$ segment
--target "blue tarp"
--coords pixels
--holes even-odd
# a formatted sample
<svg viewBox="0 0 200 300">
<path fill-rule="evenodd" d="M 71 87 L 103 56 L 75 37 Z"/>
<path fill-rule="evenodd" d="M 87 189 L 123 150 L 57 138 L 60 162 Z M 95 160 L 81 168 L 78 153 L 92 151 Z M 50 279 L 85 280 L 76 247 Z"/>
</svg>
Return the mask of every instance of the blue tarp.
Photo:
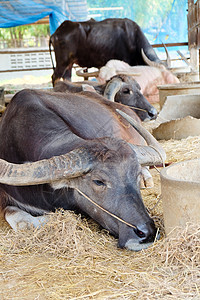
<svg viewBox="0 0 200 300">
<path fill-rule="evenodd" d="M 3 28 L 11 27 L 28 24 L 35 22 L 49 15 L 50 26 L 50 30 L 51 34 L 55 31 L 58 26 L 66 19 L 74 21 L 83 21 L 87 20 L 88 16 L 87 11 L 87 0 L 5 0 L 0 2 L 0 27 Z"/>
<path fill-rule="evenodd" d="M 188 42 L 187 22 L 187 18 L 188 0 L 100 0 L 88 0 L 88 7 L 89 17 L 92 17 L 99 21 L 109 17 L 120 18 L 128 18 L 134 20 L 142 29 L 151 44 L 168 43 Z"/>
<path fill-rule="evenodd" d="M 162 43 L 169 43 L 188 42 L 187 26 L 187 14 L 188 0 L 5 0 L 0 2 L 0 27 L 5 28 L 32 23 L 44 17 L 49 15 L 50 23 L 50 30 L 51 34 L 55 31 L 58 26 L 66 19 L 74 21 L 84 21 L 92 17 L 98 21 L 107 18 L 130 18 L 139 24 L 151 44 Z"/>
</svg>

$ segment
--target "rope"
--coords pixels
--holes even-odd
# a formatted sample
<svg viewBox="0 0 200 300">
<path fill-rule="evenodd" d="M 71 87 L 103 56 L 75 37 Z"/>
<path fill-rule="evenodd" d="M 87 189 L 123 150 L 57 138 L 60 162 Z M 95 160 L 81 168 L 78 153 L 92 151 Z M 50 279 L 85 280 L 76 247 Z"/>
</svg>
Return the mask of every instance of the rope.
<svg viewBox="0 0 200 300">
<path fill-rule="evenodd" d="M 126 105 L 125 106 L 133 108 L 133 109 L 142 111 L 147 112 L 147 110 L 140 108 L 132 106 Z"/>
<path fill-rule="evenodd" d="M 73 188 L 76 190 L 89 201 L 99 208 L 103 211 L 105 212 L 119 221 L 125 224 L 130 227 L 133 227 L 131 228 L 137 229 L 137 227 L 136 226 L 129 223 L 125 221 L 119 217 L 113 214 L 98 204 L 94 201 L 81 191 L 77 188 Z"/>
</svg>

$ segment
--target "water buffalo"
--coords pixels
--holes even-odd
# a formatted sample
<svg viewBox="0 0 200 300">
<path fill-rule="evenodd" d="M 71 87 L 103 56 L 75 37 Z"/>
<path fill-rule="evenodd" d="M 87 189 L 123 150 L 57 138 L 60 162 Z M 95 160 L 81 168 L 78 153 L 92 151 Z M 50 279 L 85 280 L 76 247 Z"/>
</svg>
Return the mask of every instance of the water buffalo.
<svg viewBox="0 0 200 300">
<path fill-rule="evenodd" d="M 146 66 L 131 66 L 123 61 L 115 60 L 111 60 L 107 62 L 105 66 L 100 69 L 97 75 L 97 79 L 100 84 L 103 84 L 118 74 L 134 74 L 130 75 L 137 81 L 141 88 L 141 92 L 150 103 L 154 103 L 159 102 L 159 92 L 157 86 L 165 84 L 174 84 L 179 82 L 179 79 L 171 71 L 166 69 L 164 65 L 158 64 L 154 64 L 156 63 L 150 61 L 145 58 L 146 62 L 150 65 Z"/>
<path fill-rule="evenodd" d="M 54 72 L 52 76 L 52 82 L 54 86 L 56 80 L 60 78 L 67 79 L 71 79 L 71 71 L 73 63 L 77 63 L 80 67 L 95 67 L 99 68 L 105 65 L 109 60 L 114 59 L 125 61 L 131 66 L 138 65 L 146 65 L 140 50 L 143 49 L 146 55 L 150 60 L 161 63 L 158 57 L 139 26 L 133 21 L 126 18 L 122 19 L 118 18 L 111 18 L 96 22 L 93 19 L 85 22 L 80 22 L 64 21 L 50 38 L 49 44 L 50 54 L 51 52 L 51 45 L 53 45 L 56 62 L 56 69 L 53 64 Z"/>
<path fill-rule="evenodd" d="M 153 221 L 148 214 L 142 200 L 140 192 L 141 166 L 153 165 L 161 162 L 161 157 L 165 158 L 165 154 L 158 142 L 139 123 L 139 119 L 133 111 L 122 104 L 111 102 L 92 92 L 83 92 L 79 94 L 47 92 L 26 89 L 19 92 L 14 96 L 4 114 L 0 123 L 0 207 L 8 223 L 15 229 L 31 222 L 35 227 L 44 222 L 44 215 L 58 208 L 79 211 L 88 215 L 118 238 L 119 247 L 137 251 L 147 247 L 154 241 L 156 234 L 156 228 Z M 124 114 L 135 127 L 137 131 L 119 114 Z M 120 109 L 119 113 L 115 110 Z"/>
<path fill-rule="evenodd" d="M 157 115 L 157 111 L 146 99 L 142 94 L 140 90 L 141 89 L 137 81 L 130 76 L 124 75 L 116 75 L 108 80 L 105 84 L 100 85 L 91 81 L 80 83 L 73 83 L 67 80 L 57 82 L 54 87 L 54 91 L 58 91 L 63 92 L 67 91 L 76 93 L 85 90 L 91 90 L 92 86 L 93 91 L 105 96 L 108 99 L 131 107 L 136 113 L 142 121 L 146 121 L 156 119 Z"/>
</svg>

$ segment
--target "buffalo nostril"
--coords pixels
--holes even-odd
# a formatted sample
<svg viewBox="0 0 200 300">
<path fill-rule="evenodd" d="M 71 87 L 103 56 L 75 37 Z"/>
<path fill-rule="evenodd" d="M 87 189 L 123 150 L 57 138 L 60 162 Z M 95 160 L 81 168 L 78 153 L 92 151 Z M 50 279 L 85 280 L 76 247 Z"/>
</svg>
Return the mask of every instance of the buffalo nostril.
<svg viewBox="0 0 200 300">
<path fill-rule="evenodd" d="M 157 117 L 157 110 L 154 108 L 152 109 L 148 112 L 150 118 L 152 119 L 156 119 Z"/>
<path fill-rule="evenodd" d="M 154 222 L 148 222 L 146 223 L 141 225 L 135 229 L 134 230 L 134 231 L 140 239 L 140 243 L 142 243 L 153 242 L 155 238 L 157 230 L 156 229 Z"/>
<path fill-rule="evenodd" d="M 135 230 L 134 228 L 134 232 L 138 235 L 137 236 L 141 238 L 145 237 L 145 233 L 140 230 L 137 228 Z"/>
</svg>

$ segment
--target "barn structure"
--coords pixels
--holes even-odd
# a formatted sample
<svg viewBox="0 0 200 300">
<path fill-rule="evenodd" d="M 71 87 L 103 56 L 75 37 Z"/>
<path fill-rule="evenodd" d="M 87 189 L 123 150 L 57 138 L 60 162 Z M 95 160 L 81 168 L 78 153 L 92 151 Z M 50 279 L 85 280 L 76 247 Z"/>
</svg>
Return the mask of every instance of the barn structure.
<svg viewBox="0 0 200 300">
<path fill-rule="evenodd" d="M 58 26 L 66 19 L 74 21 L 83 21 L 93 17 L 98 21 L 103 19 L 116 17 L 129 18 L 137 22 L 141 27 L 150 42 L 157 50 L 161 52 L 161 57 L 163 52 L 163 47 L 162 43 L 165 43 L 170 50 L 177 49 L 181 50 L 184 49 L 187 53 L 188 45 L 187 14 L 188 4 L 188 0 L 170 1 L 164 2 L 159 5 L 156 1 L 151 4 L 147 1 L 143 4 L 136 0 L 117 1 L 85 1 L 87 0 L 78 1 L 62 0 L 58 1 L 15 1 L 9 0 L 0 3 L 0 28 L 4 28 L 34 23 L 39 24 L 49 22 L 51 35 L 55 31 Z M 0 52 L 2 59 L 3 64 L 1 65 L 0 72 L 5 71 L 14 71 L 16 68 L 20 70 L 26 69 L 43 69 L 52 67 L 48 53 L 48 49 L 44 48 L 40 49 L 7 49 L 3 48 Z M 27 65 L 25 63 L 24 54 L 29 58 Z M 43 56 L 43 62 L 39 63 L 39 56 L 41 61 Z M 177 54 L 176 59 L 181 57 Z M 36 68 L 33 61 L 36 61 Z"/>
<path fill-rule="evenodd" d="M 179 68 L 180 83 L 159 86 L 159 103 L 154 103 L 154 107 L 159 111 L 158 119 L 141 123 L 157 139 L 166 152 L 166 169 L 161 165 L 149 168 L 154 181 L 154 187 L 141 190 L 142 197 L 149 213 L 158 228 L 153 246 L 138 252 L 117 248 L 117 239 L 90 218 L 73 212 L 60 210 L 48 215 L 48 220 L 45 225 L 38 228 L 32 227 L 17 231 L 13 231 L 0 213 L 0 300 L 43 300 L 74 299 L 100 300 L 117 299 L 130 300 L 134 299 L 155 300 L 159 299 L 170 300 L 200 300 L 200 207 L 200 94 L 199 68 L 200 64 L 199 50 L 200 46 L 200 0 L 84 0 L 9 0 L 0 2 L 0 29 L 28 24 L 50 24 L 51 35 L 64 20 L 83 21 L 92 18 L 99 20 L 111 17 L 130 18 L 138 23 L 160 57 L 164 60 L 163 42 L 172 53 L 174 66 Z M 48 48 L 33 49 L 32 48 L 0 49 L 0 73 L 7 74 L 11 72 L 30 70 L 43 70 L 52 68 Z M 5 104 L 1 94 L 4 88 L 0 86 L 0 107 Z M 3 106 L 2 115 L 7 108 Z M 34 120 L 35 111 L 31 117 Z"/>
</svg>

